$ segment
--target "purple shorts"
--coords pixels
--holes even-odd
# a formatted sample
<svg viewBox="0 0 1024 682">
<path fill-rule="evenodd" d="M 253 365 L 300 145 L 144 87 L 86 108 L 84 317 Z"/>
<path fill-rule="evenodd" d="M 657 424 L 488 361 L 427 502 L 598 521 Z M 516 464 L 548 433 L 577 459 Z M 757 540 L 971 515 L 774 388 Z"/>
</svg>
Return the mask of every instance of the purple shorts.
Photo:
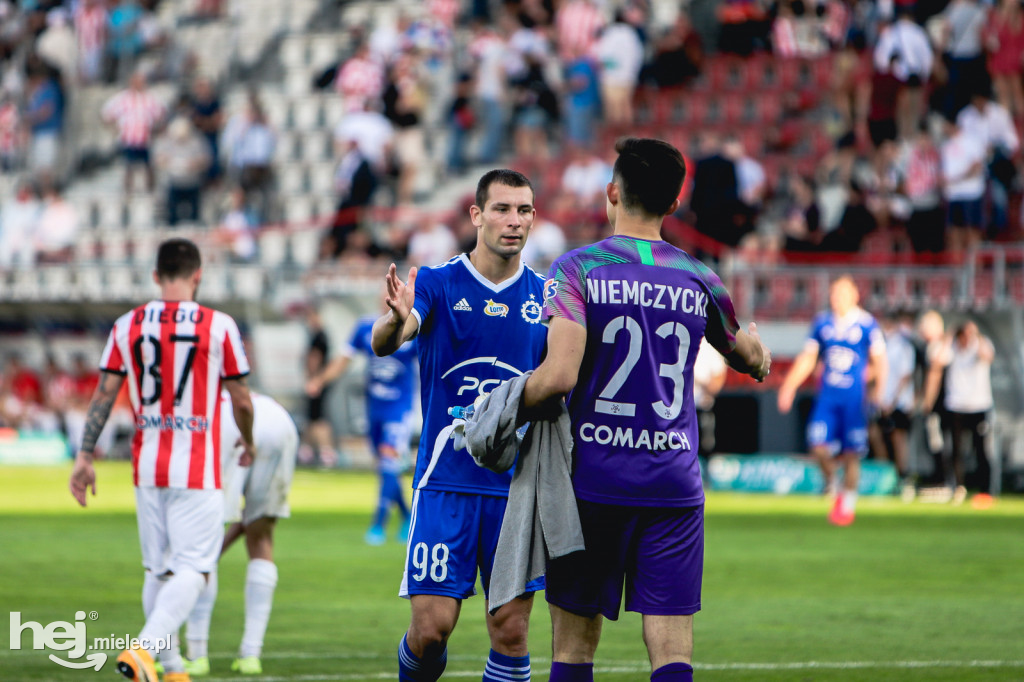
<svg viewBox="0 0 1024 682">
<path fill-rule="evenodd" d="M 549 562 L 546 575 L 547 584 L 546 597 L 549 603 L 576 614 L 590 617 L 599 614 L 617 621 L 625 580 L 626 610 L 652 615 L 691 615 L 700 610 L 703 566 L 703 506 L 683 508 L 660 508 L 616 506 L 577 500 L 586 546 L 585 550 Z"/>
</svg>

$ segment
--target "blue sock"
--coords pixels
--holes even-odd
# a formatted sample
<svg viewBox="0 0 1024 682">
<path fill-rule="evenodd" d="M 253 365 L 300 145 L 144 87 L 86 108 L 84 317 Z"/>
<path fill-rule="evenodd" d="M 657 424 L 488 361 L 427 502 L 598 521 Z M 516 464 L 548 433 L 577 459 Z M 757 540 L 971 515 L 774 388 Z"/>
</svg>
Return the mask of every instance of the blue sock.
<svg viewBox="0 0 1024 682">
<path fill-rule="evenodd" d="M 653 682 L 693 682 L 693 670 L 692 666 L 684 662 L 675 662 L 663 666 L 652 672 L 650 679 Z"/>
<path fill-rule="evenodd" d="M 447 649 L 445 648 L 437 658 L 431 659 L 426 658 L 420 659 L 409 648 L 406 639 L 407 635 L 403 635 L 398 651 L 399 677 L 399 682 L 434 682 L 440 678 L 447 665 Z"/>
<path fill-rule="evenodd" d="M 593 663 L 572 664 L 552 661 L 549 682 L 594 682 L 593 667 Z"/>
<path fill-rule="evenodd" d="M 506 656 L 491 649 L 481 682 L 529 682 L 531 678 L 530 658 L 528 654 L 521 657 Z"/>
<path fill-rule="evenodd" d="M 378 508 L 374 520 L 374 526 L 382 528 L 386 527 L 390 513 L 390 508 L 396 497 L 401 495 L 400 483 L 396 474 L 386 469 L 386 465 L 382 463 L 380 473 L 380 488 Z"/>
</svg>

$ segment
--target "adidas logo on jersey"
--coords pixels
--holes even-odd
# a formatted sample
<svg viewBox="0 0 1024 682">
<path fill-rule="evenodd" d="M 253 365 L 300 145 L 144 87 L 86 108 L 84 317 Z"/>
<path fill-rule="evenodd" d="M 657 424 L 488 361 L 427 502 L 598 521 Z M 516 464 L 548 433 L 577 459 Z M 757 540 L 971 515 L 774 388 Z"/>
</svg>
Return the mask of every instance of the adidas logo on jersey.
<svg viewBox="0 0 1024 682">
<path fill-rule="evenodd" d="M 472 311 L 472 309 L 465 298 L 461 298 L 453 307 L 454 310 L 459 311 Z"/>
</svg>

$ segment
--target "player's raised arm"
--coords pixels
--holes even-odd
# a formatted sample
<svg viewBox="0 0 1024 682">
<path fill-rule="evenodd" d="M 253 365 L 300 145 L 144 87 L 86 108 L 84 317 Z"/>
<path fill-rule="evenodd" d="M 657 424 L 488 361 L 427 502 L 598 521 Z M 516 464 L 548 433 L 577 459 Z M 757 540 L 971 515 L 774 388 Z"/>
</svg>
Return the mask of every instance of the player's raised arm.
<svg viewBox="0 0 1024 682">
<path fill-rule="evenodd" d="M 747 333 L 741 330 L 737 332 L 735 349 L 724 356 L 730 367 L 742 373 L 747 374 L 759 382 L 763 381 L 770 371 L 771 361 L 771 352 L 763 343 L 757 331 L 755 323 L 750 322 Z"/>
<path fill-rule="evenodd" d="M 392 354 L 406 342 L 415 336 L 418 326 L 416 318 L 411 314 L 415 300 L 415 284 L 417 269 L 414 267 L 409 269 L 408 282 L 404 282 L 398 277 L 396 265 L 392 263 L 386 276 L 387 294 L 384 302 L 390 310 L 374 323 L 371 343 L 373 351 L 378 357 Z"/>
<path fill-rule="evenodd" d="M 106 423 L 124 380 L 124 376 L 113 372 L 103 371 L 88 408 L 84 434 L 80 450 L 77 454 L 69 484 L 72 495 L 81 506 L 86 506 L 86 491 L 90 488 L 94 497 L 96 493 L 95 472 L 93 466 L 93 451 Z"/>
<path fill-rule="evenodd" d="M 246 377 L 241 377 L 223 380 L 224 386 L 231 397 L 233 416 L 241 435 L 241 440 L 245 450 L 241 457 L 240 462 L 244 467 L 250 464 L 256 455 L 253 433 L 254 409 Z"/>
</svg>

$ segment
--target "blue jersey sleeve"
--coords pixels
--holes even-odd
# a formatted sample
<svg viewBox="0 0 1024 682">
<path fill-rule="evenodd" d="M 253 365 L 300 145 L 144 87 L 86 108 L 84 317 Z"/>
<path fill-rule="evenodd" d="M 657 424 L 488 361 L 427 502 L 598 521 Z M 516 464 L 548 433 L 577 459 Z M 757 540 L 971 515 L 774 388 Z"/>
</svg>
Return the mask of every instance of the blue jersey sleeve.
<svg viewBox="0 0 1024 682">
<path fill-rule="evenodd" d="M 822 330 L 826 323 L 827 317 L 822 314 L 818 314 L 812 323 L 811 329 L 807 341 L 808 344 L 815 343 L 820 350 L 824 344 L 824 340 Z"/>
<path fill-rule="evenodd" d="M 372 354 L 372 350 L 367 343 L 370 338 L 367 327 L 372 335 L 372 322 L 368 325 L 366 321 L 360 321 L 356 326 L 347 344 L 352 350 L 369 354 Z"/>
<path fill-rule="evenodd" d="M 428 331 L 432 323 L 431 314 L 436 302 L 441 299 L 442 294 L 441 287 L 441 279 L 434 268 L 427 267 L 419 269 L 415 285 L 415 297 L 412 313 L 417 319 L 419 326 L 419 334 Z"/>
</svg>

